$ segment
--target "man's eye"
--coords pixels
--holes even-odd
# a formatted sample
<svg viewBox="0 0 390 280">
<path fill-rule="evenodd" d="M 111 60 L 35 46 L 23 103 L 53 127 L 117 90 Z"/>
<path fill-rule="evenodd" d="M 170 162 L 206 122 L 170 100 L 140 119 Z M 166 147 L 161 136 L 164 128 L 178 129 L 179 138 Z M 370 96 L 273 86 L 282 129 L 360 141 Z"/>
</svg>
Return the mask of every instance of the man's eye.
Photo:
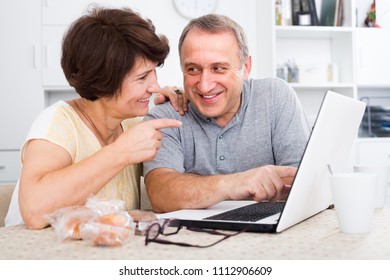
<svg viewBox="0 0 390 280">
<path fill-rule="evenodd" d="M 227 69 L 226 67 L 220 66 L 216 66 L 212 68 L 212 71 L 216 73 L 224 73 Z"/>
</svg>

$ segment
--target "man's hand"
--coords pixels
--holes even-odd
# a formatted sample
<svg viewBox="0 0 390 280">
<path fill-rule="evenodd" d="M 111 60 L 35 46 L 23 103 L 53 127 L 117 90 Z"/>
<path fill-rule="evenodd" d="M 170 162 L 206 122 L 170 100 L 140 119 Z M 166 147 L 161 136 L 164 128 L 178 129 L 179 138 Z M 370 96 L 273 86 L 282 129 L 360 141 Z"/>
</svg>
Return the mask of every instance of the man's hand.
<svg viewBox="0 0 390 280">
<path fill-rule="evenodd" d="M 291 184 L 297 169 L 294 167 L 280 166 L 269 165 L 256 168 L 240 173 L 234 174 L 233 179 L 233 184 L 230 184 L 229 195 L 230 199 L 235 200 L 247 199 L 250 198 L 260 202 L 260 201 L 267 200 L 271 202 L 282 199 L 286 197 L 286 191 L 288 191 L 287 185 Z"/>
</svg>

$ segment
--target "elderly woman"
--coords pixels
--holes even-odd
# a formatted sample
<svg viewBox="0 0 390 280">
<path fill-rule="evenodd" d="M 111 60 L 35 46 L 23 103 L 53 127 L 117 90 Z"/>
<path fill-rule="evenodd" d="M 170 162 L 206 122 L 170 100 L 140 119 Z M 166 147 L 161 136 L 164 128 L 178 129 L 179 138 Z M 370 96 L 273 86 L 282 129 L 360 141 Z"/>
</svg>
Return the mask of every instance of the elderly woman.
<svg viewBox="0 0 390 280">
<path fill-rule="evenodd" d="M 140 163 L 154 158 L 159 148 L 162 137 L 161 128 L 178 127 L 182 124 L 177 120 L 167 119 L 156 120 L 139 123 L 139 117 L 147 114 L 149 101 L 152 94 L 160 91 L 156 74 L 156 67 L 162 65 L 169 52 L 168 38 L 156 34 L 153 24 L 129 9 L 114 9 L 94 8 L 71 25 L 63 40 L 61 65 L 69 83 L 81 97 L 67 101 L 60 101 L 45 109 L 34 122 L 21 150 L 22 170 L 6 221 L 6 225 L 25 223 L 30 229 L 40 229 L 48 225 L 44 215 L 63 207 L 85 204 L 88 197 L 92 195 L 106 199 L 119 199 L 125 201 L 126 210 L 137 209 L 139 205 Z M 177 99 L 172 95 L 170 100 L 177 107 Z"/>
</svg>

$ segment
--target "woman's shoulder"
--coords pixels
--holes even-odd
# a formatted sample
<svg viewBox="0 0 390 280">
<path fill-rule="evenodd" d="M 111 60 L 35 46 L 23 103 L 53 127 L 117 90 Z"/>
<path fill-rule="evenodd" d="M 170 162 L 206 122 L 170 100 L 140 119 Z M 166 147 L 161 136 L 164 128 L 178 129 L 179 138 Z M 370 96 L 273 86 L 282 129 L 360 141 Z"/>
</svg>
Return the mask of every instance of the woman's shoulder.
<svg viewBox="0 0 390 280">
<path fill-rule="evenodd" d="M 42 110 L 36 118 L 31 126 L 28 134 L 29 136 L 36 135 L 44 134 L 45 135 L 49 133 L 52 134 L 58 132 L 64 133 L 73 127 L 81 121 L 77 114 L 69 104 L 61 100 L 49 106 Z"/>
<path fill-rule="evenodd" d="M 55 103 L 50 105 L 42 110 L 39 114 L 37 118 L 46 118 L 50 116 L 61 114 L 69 114 L 67 113 L 71 110 L 71 106 L 66 102 L 61 100 L 62 101 L 58 101 Z"/>
<path fill-rule="evenodd" d="M 24 152 L 27 143 L 33 139 L 43 139 L 62 147 L 68 151 L 72 151 L 71 147 L 75 142 L 73 138 L 75 134 L 75 128 L 80 121 L 77 120 L 77 114 L 67 102 L 63 101 L 58 101 L 41 111 L 32 124 L 21 149 Z"/>
</svg>

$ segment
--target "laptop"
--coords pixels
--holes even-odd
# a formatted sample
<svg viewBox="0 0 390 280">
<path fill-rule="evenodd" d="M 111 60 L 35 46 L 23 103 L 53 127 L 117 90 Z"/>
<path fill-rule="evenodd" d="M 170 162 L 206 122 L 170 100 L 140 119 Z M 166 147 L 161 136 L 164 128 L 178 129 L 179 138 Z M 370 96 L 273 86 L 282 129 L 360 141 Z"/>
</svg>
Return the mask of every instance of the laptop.
<svg viewBox="0 0 390 280">
<path fill-rule="evenodd" d="M 271 233 L 280 232 L 317 214 L 332 205 L 332 197 L 328 179 L 329 171 L 327 165 L 329 164 L 334 172 L 345 171 L 353 143 L 357 136 L 359 127 L 367 104 L 361 101 L 331 91 L 327 91 L 322 101 L 320 109 L 291 187 L 290 191 L 286 200 L 282 202 L 270 203 L 266 201 L 258 203 L 254 201 L 223 201 L 211 207 L 204 209 L 186 209 L 162 214 L 158 217 L 165 219 L 179 219 L 182 226 L 191 227 L 197 227 L 213 229 L 234 230 L 243 230 L 255 232 L 266 232 Z M 247 208 L 255 208 L 250 211 L 240 215 L 239 219 L 232 219 L 232 212 L 243 211 Z M 255 215 L 266 212 L 262 219 L 253 219 L 253 211 Z M 264 209 L 269 207 L 278 209 Z"/>
</svg>

